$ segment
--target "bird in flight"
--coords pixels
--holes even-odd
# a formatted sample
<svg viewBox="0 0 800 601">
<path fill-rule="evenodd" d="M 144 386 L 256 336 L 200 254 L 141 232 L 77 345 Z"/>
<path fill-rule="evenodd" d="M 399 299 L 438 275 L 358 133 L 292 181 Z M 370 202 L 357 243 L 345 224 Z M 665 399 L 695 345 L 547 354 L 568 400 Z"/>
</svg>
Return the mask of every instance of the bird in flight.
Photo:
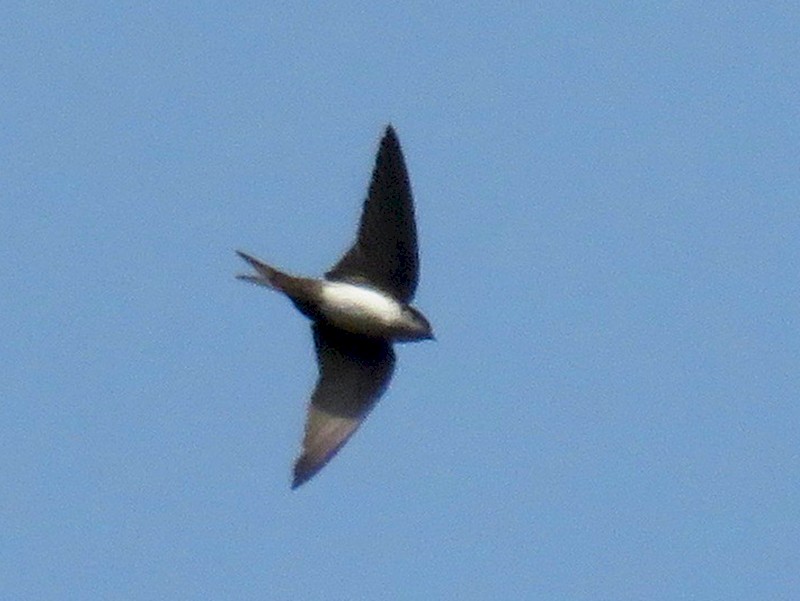
<svg viewBox="0 0 800 601">
<path fill-rule="evenodd" d="M 239 279 L 270 288 L 286 295 L 300 312 L 311 319 L 319 375 L 309 404 L 301 452 L 295 463 L 292 488 L 296 488 L 310 479 L 331 459 L 353 434 L 388 386 L 395 364 L 393 343 L 434 339 L 431 325 L 422 313 L 410 305 L 418 285 L 419 263 L 413 198 L 403 154 L 395 131 L 390 124 L 381 139 L 355 242 L 337 263 L 321 279 L 296 276 L 281 271 L 244 252 L 236 251 L 253 269 L 253 273 L 237 275 Z"/>
</svg>

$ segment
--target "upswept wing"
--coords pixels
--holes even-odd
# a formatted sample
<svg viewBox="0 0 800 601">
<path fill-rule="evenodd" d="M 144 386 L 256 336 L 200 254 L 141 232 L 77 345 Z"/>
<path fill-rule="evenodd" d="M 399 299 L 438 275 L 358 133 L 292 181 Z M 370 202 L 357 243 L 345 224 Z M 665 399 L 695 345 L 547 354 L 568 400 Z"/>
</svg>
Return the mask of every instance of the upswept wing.
<svg viewBox="0 0 800 601">
<path fill-rule="evenodd" d="M 359 229 L 355 243 L 326 275 L 330 280 L 365 282 L 391 294 L 403 302 L 410 302 L 416 290 L 419 274 L 419 263 L 413 199 L 408 175 L 402 151 L 394 129 L 389 125 L 380 144 L 367 197 L 364 203 Z"/>
</svg>

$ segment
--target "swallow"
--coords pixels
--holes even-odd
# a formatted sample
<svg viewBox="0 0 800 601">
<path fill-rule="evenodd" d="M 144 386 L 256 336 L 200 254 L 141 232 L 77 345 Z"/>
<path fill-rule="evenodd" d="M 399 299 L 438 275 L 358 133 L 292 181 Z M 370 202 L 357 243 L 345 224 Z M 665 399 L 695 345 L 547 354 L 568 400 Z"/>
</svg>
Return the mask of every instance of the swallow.
<svg viewBox="0 0 800 601">
<path fill-rule="evenodd" d="M 355 241 L 337 263 L 321 278 L 300 277 L 278 270 L 246 252 L 236 252 L 253 269 L 252 273 L 236 275 L 239 279 L 275 290 L 286 295 L 298 310 L 310 320 L 318 365 L 318 378 L 309 403 L 301 451 L 294 465 L 292 489 L 302 485 L 322 469 L 352 436 L 385 391 L 391 379 L 395 364 L 394 343 L 435 339 L 431 325 L 422 313 L 411 305 L 419 280 L 419 258 L 413 197 L 403 153 L 393 127 L 389 124 L 380 142 Z"/>
</svg>

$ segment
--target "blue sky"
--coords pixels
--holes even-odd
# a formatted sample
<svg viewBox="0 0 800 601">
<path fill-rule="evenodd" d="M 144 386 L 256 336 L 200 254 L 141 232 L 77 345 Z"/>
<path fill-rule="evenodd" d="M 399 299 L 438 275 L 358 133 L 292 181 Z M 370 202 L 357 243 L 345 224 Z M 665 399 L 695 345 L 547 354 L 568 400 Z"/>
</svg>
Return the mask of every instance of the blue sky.
<svg viewBox="0 0 800 601">
<path fill-rule="evenodd" d="M 794 3 L 468 3 L 456 9 L 440 3 L 344 3 L 311 9 L 292 3 L 77 2 L 6 3 L 1 10 L 0 176 L 0 596 L 4 599 L 379 599 L 758 600 L 796 598 L 800 591 L 800 283 L 800 40 L 800 11 Z M 416 302 L 435 325 L 438 342 L 401 346 L 394 384 L 358 434 L 318 477 L 293 493 L 288 485 L 315 371 L 309 325 L 282 297 L 235 281 L 240 247 L 291 271 L 321 275 L 351 242 L 380 133 L 392 121 L 404 146 L 416 198 L 423 270 Z"/>
</svg>

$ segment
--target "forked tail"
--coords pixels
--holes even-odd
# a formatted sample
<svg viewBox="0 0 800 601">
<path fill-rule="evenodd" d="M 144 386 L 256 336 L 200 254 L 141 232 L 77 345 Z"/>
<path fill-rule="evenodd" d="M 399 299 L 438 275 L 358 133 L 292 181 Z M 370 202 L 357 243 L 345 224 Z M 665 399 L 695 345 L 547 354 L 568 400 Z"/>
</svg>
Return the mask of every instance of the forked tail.
<svg viewBox="0 0 800 601">
<path fill-rule="evenodd" d="M 250 265 L 257 272 L 253 274 L 236 274 L 238 279 L 278 290 L 282 290 L 279 281 L 282 273 L 256 258 L 243 252 L 237 250 L 236 253 Z"/>
</svg>

